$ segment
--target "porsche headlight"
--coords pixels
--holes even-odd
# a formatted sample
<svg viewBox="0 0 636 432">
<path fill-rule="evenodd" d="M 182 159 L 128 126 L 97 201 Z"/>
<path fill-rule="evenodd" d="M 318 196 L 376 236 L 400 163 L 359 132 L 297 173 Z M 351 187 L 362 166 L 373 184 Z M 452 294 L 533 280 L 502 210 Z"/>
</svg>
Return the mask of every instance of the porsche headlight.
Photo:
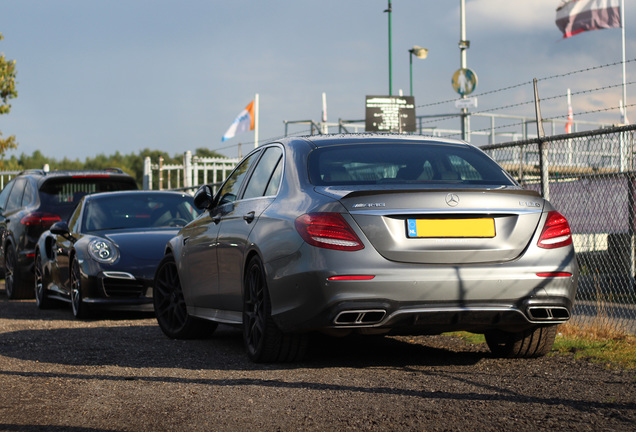
<svg viewBox="0 0 636 432">
<path fill-rule="evenodd" d="M 98 262 L 103 263 L 110 264 L 116 261 L 118 257 L 118 251 L 115 245 L 111 242 L 107 240 L 101 239 L 94 239 L 89 244 L 88 250 L 91 257 Z"/>
</svg>

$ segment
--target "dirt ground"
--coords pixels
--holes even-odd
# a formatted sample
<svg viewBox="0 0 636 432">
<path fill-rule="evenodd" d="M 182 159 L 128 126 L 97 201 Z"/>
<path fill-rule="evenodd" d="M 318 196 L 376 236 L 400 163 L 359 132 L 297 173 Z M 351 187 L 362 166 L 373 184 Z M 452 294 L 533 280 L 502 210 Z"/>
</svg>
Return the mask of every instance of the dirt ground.
<svg viewBox="0 0 636 432">
<path fill-rule="evenodd" d="M 9 301 L 0 289 L 0 431 L 312 431 L 453 431 L 468 430 L 491 431 L 509 430 L 636 431 L 636 377 L 634 371 L 612 370 L 570 357 L 552 356 L 528 360 L 494 359 L 483 345 L 472 345 L 450 336 L 392 338 L 388 337 L 328 339 L 323 337 L 314 339 L 308 360 L 293 364 L 257 365 L 249 362 L 244 353 L 240 330 L 221 326 L 212 340 L 172 341 L 163 336 L 152 315 L 136 313 L 108 313 L 86 321 L 74 320 L 69 307 L 40 311 L 33 301 Z"/>
</svg>

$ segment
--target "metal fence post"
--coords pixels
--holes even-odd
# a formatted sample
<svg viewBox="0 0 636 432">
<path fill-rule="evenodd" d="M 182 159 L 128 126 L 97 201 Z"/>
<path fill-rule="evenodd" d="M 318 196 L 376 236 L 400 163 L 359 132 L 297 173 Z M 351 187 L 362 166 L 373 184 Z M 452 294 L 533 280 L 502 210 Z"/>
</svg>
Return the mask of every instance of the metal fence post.
<svg viewBox="0 0 636 432">
<path fill-rule="evenodd" d="M 636 243 L 635 239 L 636 225 L 636 209 L 634 208 L 636 204 L 635 189 L 636 176 L 632 173 L 627 175 L 628 187 L 628 236 L 630 243 L 629 247 L 630 249 L 630 255 L 629 259 L 631 286 L 634 287 L 634 281 L 636 277 Z"/>
<path fill-rule="evenodd" d="M 535 103 L 535 108 L 537 127 L 539 158 L 541 185 L 541 191 L 544 198 L 548 200 L 550 199 L 549 195 L 549 177 L 548 154 L 548 149 L 545 140 L 545 134 L 543 126 L 543 120 L 541 114 L 539 97 L 538 92 L 537 79 L 533 79 Z"/>
</svg>

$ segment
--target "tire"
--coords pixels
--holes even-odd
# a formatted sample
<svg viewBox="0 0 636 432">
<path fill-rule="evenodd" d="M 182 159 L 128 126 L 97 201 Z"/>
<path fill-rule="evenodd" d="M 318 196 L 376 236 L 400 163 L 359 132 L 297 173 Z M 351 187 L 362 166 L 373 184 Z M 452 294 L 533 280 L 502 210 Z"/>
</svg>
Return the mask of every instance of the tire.
<svg viewBox="0 0 636 432">
<path fill-rule="evenodd" d="M 176 263 L 172 255 L 166 255 L 159 264 L 155 275 L 153 299 L 155 314 L 159 325 L 164 334 L 170 338 L 177 339 L 190 339 L 211 337 L 219 324 L 211 321 L 196 319 L 188 314 L 186 305 L 181 286 Z"/>
<path fill-rule="evenodd" d="M 87 319 L 90 315 L 89 307 L 83 300 L 81 281 L 81 270 L 77 258 L 73 258 L 70 275 L 70 292 L 72 311 L 74 316 L 79 319 Z"/>
<path fill-rule="evenodd" d="M 48 296 L 46 288 L 43 281 L 43 269 L 41 255 L 38 253 L 36 253 L 34 268 L 35 278 L 35 285 L 34 289 L 35 293 L 36 304 L 39 309 L 47 309 L 53 307 L 53 301 Z"/>
<path fill-rule="evenodd" d="M 5 288 L 8 299 L 21 299 L 32 298 L 32 294 L 30 287 L 26 286 L 18 267 L 17 254 L 15 248 L 11 245 L 7 245 L 5 252 Z"/>
<path fill-rule="evenodd" d="M 499 331 L 493 332 L 489 332 L 485 334 L 486 341 L 491 351 L 495 356 L 509 358 L 530 358 L 543 356 L 547 354 L 551 349 L 555 339 L 557 331 L 556 325 L 538 327 L 520 332 L 512 333 Z"/>
<path fill-rule="evenodd" d="M 243 337 L 246 350 L 249 358 L 255 363 L 289 362 L 301 360 L 307 350 L 308 338 L 305 334 L 283 333 L 276 325 L 271 315 L 271 303 L 266 281 L 265 273 L 260 258 L 256 256 L 249 261 L 244 280 Z"/>
</svg>

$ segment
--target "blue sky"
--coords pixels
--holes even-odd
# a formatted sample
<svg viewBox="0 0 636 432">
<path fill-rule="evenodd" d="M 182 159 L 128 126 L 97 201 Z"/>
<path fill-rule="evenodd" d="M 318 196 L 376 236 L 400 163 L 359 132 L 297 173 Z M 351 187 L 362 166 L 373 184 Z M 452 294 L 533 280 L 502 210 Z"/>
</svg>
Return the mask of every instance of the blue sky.
<svg viewBox="0 0 636 432">
<path fill-rule="evenodd" d="M 222 134 L 257 92 L 260 96 L 260 140 L 284 135 L 284 120 L 320 120 L 322 93 L 327 95 L 329 121 L 364 118 L 364 96 L 388 93 L 388 34 L 386 0 L 270 0 L 266 1 L 164 0 L 0 0 L 0 32 L 6 38 L 0 42 L 0 51 L 17 62 L 18 98 L 12 100 L 12 113 L 0 117 L 0 129 L 4 136 L 15 135 L 20 147 L 8 155 L 39 151 L 50 157 L 86 158 L 98 154 L 135 153 L 144 148 L 162 150 L 174 155 L 203 146 L 235 158 L 238 154 L 238 142 L 244 143 L 243 153 L 254 144 L 253 131 L 221 143 Z M 468 65 L 479 76 L 477 95 L 540 78 L 617 62 L 621 60 L 619 29 L 588 32 L 563 41 L 554 21 L 559 0 L 467 0 Z M 457 98 L 450 79 L 459 66 L 459 0 L 392 0 L 393 92 L 409 92 L 409 50 L 414 44 L 429 48 L 427 60 L 413 59 L 414 94 L 419 115 L 453 111 L 453 104 L 428 106 L 433 103 Z M 621 82 L 620 69 L 615 67 L 548 81 L 541 89 L 542 95 L 563 94 L 568 86 L 573 92 L 616 84 Z M 575 113 L 619 105 L 620 88 L 573 97 Z M 489 94 L 479 100 L 480 109 L 502 106 L 530 98 L 526 88 Z M 636 5 L 626 5 L 627 60 L 636 56 Z M 615 110 L 585 117 L 589 120 L 619 121 Z M 562 98 L 559 105 L 545 107 L 544 116 L 566 114 Z M 533 116 L 533 107 L 519 107 L 517 114 Z M 629 62 L 627 79 L 636 81 L 636 69 Z M 636 92 L 628 86 L 628 104 L 636 101 Z"/>
</svg>

